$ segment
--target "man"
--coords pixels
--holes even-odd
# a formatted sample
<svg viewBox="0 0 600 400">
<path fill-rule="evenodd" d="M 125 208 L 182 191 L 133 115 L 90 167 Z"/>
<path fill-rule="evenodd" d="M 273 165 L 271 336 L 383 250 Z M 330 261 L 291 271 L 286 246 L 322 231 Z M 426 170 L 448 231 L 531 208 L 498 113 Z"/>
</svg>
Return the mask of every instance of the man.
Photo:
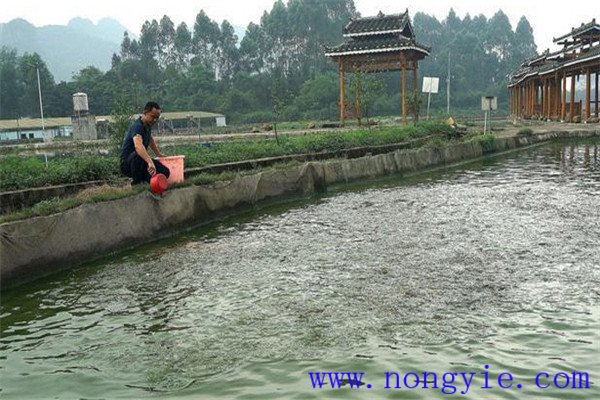
<svg viewBox="0 0 600 400">
<path fill-rule="evenodd" d="M 137 119 L 131 126 L 128 131 L 123 142 L 120 167 L 123 174 L 132 178 L 132 185 L 139 184 L 145 182 L 150 182 L 151 177 L 158 173 L 164 174 L 168 178 L 170 174 L 170 170 L 157 160 L 151 158 L 147 150 L 149 145 L 157 157 L 165 157 L 160 152 L 151 134 L 151 128 L 159 119 L 161 112 L 160 106 L 155 102 L 148 102 L 144 108 L 142 116 Z"/>
</svg>

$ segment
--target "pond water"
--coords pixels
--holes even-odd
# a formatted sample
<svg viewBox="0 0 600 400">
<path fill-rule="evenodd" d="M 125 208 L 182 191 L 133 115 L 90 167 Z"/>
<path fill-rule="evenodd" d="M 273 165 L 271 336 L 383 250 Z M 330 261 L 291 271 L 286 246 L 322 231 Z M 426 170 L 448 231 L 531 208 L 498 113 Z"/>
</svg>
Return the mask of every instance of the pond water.
<svg viewBox="0 0 600 400">
<path fill-rule="evenodd" d="M 493 399 L 599 399 L 600 393 L 600 145 L 598 141 L 554 143 L 445 170 L 337 187 L 322 197 L 252 210 L 184 235 L 131 251 L 1 293 L 0 397 L 7 399 L 224 398 L 231 399 L 306 398 Z M 349 379 L 342 377 L 341 389 L 313 389 L 308 371 L 364 371 L 361 389 L 351 389 Z M 572 371 L 588 372 L 590 389 L 572 389 Z M 451 384 L 449 372 L 476 373 L 468 388 L 460 375 Z M 511 388 L 500 389 L 497 378 L 504 371 L 513 377 Z M 508 387 L 507 374 L 500 381 Z"/>
</svg>

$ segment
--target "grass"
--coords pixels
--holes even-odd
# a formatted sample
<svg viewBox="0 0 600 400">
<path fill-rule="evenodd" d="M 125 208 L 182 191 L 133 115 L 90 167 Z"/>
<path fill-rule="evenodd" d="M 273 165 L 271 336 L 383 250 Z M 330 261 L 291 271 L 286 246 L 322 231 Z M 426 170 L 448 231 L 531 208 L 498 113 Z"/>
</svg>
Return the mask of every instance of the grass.
<svg viewBox="0 0 600 400">
<path fill-rule="evenodd" d="M 119 199 L 129 197 L 150 189 L 148 185 L 126 186 L 113 186 L 106 184 L 101 186 L 86 189 L 74 195 L 66 197 L 55 197 L 51 199 L 44 200 L 32 206 L 16 212 L 0 215 L 0 223 L 5 223 L 34 217 L 50 215 L 68 210 L 76 207 L 85 203 L 95 203 Z M 171 188 L 176 188 L 187 187 L 195 185 L 206 185 L 221 181 L 231 181 L 237 176 L 242 176 L 254 174 L 269 169 L 269 167 L 237 172 L 227 171 L 216 174 L 202 173 L 185 180 L 184 182 L 171 186 Z M 296 161 L 292 161 L 288 163 L 281 163 L 271 166 L 270 169 L 280 169 L 289 167 L 293 165 L 297 165 L 302 163 Z"/>
<path fill-rule="evenodd" d="M 469 140 L 471 142 L 475 142 L 479 143 L 482 147 L 484 154 L 492 152 L 495 150 L 495 146 L 496 134 L 479 134 L 470 137 Z"/>
<path fill-rule="evenodd" d="M 520 136 L 532 136 L 533 134 L 533 130 L 530 128 L 523 128 L 519 130 L 517 134 Z"/>
<path fill-rule="evenodd" d="M 282 137 L 279 144 L 272 140 L 219 142 L 209 147 L 197 146 L 177 146 L 178 152 L 185 155 L 187 167 L 196 167 L 214 164 L 291 154 L 299 154 L 341 150 L 354 147 L 383 145 L 402 142 L 410 139 L 437 134 L 437 140 L 430 141 L 430 146 L 441 147 L 451 128 L 436 123 L 424 123 L 416 126 L 392 127 L 369 130 L 365 129 L 343 133 L 339 132 L 288 137 Z M 103 179 L 119 179 L 118 158 L 114 156 L 102 157 L 86 155 L 50 160 L 47 169 L 43 162 L 34 157 L 25 158 L 12 154 L 5 157 L 0 163 L 0 189 L 5 190 L 17 189 L 55 184 L 78 182 Z M 105 185 L 85 190 L 73 196 L 44 200 L 29 208 L 13 213 L 0 216 L 0 223 L 61 212 L 85 204 L 118 199 L 134 195 L 148 189 L 147 185 L 132 187 Z M 210 184 L 219 181 L 229 181 L 240 175 L 254 174 L 266 168 L 259 168 L 251 170 L 239 172 L 226 171 L 218 174 L 202 173 L 188 179 L 183 183 L 173 187 Z M 269 168 L 286 168 L 300 163 L 293 161 L 274 165 Z"/>
<path fill-rule="evenodd" d="M 124 198 L 141 192 L 147 188 L 147 185 L 132 187 L 119 187 L 104 185 L 99 187 L 89 188 L 82 191 L 73 196 L 61 198 L 57 197 L 41 201 L 33 206 L 16 212 L 0 216 L 0 223 L 4 223 L 38 216 L 44 216 L 65 211 L 85 203 L 94 203 Z"/>
<path fill-rule="evenodd" d="M 197 145 L 176 146 L 171 149 L 184 156 L 186 167 L 196 167 L 261 158 L 341 150 L 354 147 L 383 145 L 403 142 L 415 138 L 436 134 L 444 136 L 450 134 L 451 128 L 443 124 L 425 122 L 414 126 L 386 127 L 369 130 L 363 129 L 347 132 L 313 133 L 300 136 L 280 136 L 279 144 L 274 140 L 235 141 L 219 142 L 207 146 Z M 120 177 L 118 156 L 80 155 L 49 160 L 47 169 L 45 163 L 35 157 L 25 158 L 15 154 L 9 154 L 0 161 L 0 190 L 4 191 L 96 180 L 115 180 Z"/>
</svg>

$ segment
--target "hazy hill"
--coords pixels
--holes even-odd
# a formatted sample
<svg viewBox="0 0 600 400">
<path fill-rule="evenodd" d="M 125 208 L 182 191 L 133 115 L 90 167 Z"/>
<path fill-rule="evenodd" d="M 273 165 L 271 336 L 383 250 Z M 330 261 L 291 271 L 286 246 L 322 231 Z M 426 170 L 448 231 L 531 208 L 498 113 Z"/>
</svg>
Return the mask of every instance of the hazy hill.
<svg viewBox="0 0 600 400">
<path fill-rule="evenodd" d="M 0 23 L 0 46 L 6 46 L 17 49 L 19 54 L 27 52 L 37 52 L 47 64 L 56 81 L 71 80 L 72 75 L 87 66 L 93 65 L 106 72 L 110 67 L 112 54 L 119 51 L 123 33 L 126 29 L 115 20 L 107 18 L 100 20 L 97 25 L 86 19 L 74 18 L 66 25 L 50 25 L 37 28 L 24 19 L 15 19 L 7 23 Z"/>
</svg>

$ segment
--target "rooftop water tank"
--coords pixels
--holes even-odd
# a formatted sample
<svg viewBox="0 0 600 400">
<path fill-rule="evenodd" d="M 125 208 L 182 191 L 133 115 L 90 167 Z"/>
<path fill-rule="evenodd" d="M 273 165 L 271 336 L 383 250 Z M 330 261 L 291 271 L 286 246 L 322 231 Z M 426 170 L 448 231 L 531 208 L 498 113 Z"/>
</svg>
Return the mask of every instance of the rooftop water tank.
<svg viewBox="0 0 600 400">
<path fill-rule="evenodd" d="M 75 115 L 83 115 L 87 114 L 89 110 L 87 94 L 79 92 L 80 93 L 77 93 L 73 94 L 73 98 L 74 110 Z"/>
</svg>

